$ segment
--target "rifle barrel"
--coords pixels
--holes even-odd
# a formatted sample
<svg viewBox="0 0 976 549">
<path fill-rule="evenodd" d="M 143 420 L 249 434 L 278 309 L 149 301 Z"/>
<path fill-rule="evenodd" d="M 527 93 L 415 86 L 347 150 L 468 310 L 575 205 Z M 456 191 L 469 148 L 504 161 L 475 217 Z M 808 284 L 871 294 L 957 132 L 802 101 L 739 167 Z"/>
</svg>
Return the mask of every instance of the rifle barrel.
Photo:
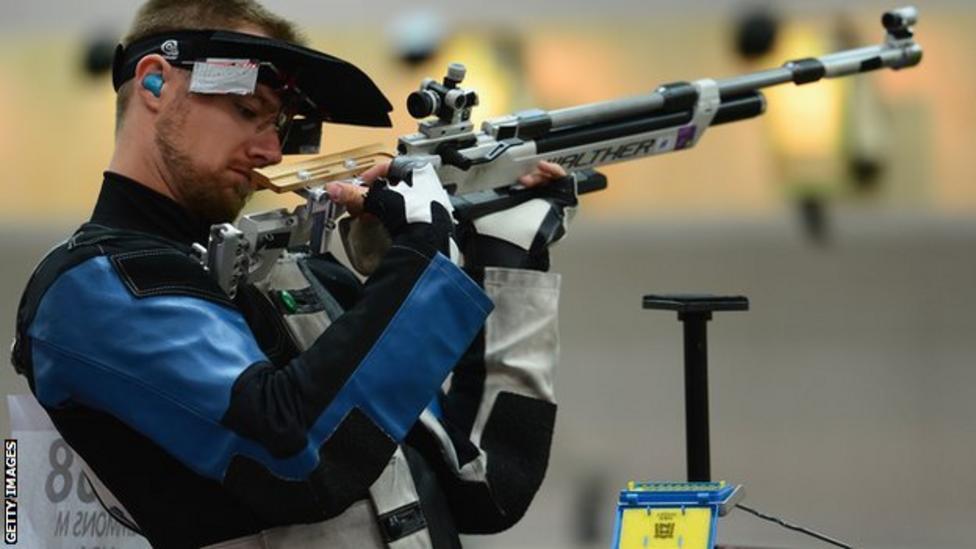
<svg viewBox="0 0 976 549">
<path fill-rule="evenodd" d="M 664 106 L 664 95 L 655 92 L 651 94 L 599 102 L 549 111 L 549 116 L 552 122 L 552 130 L 576 126 L 586 126 L 614 119 L 631 118 L 653 113 Z"/>
<path fill-rule="evenodd" d="M 535 145 L 538 155 L 568 149 L 579 146 L 647 133 L 668 128 L 676 128 L 691 121 L 694 115 L 691 110 L 671 112 L 652 112 L 640 117 L 616 118 L 595 124 L 575 126 L 550 132 L 536 139 Z M 716 125 L 751 118 L 763 114 L 765 107 L 765 100 L 760 91 L 753 91 L 743 94 L 723 99 L 711 124 Z"/>
<path fill-rule="evenodd" d="M 737 96 L 771 86 L 792 82 L 799 84 L 814 82 L 823 78 L 832 78 L 885 68 L 900 69 L 918 64 L 922 56 L 922 48 L 910 40 L 893 43 L 888 43 L 837 52 L 817 58 L 810 58 L 791 61 L 779 67 L 719 80 L 716 83 L 723 98 Z M 548 112 L 552 130 L 593 125 L 610 121 L 651 115 L 665 107 L 666 97 L 659 90 L 650 94 L 553 110 Z"/>
<path fill-rule="evenodd" d="M 801 84 L 814 82 L 823 78 L 834 78 L 886 68 L 898 69 L 915 65 L 921 60 L 922 50 L 917 44 L 911 43 L 905 46 L 879 45 L 841 51 L 815 58 L 804 59 L 787 62 L 784 66 L 717 81 L 721 96 L 737 95 L 746 92 L 790 82 Z"/>
</svg>

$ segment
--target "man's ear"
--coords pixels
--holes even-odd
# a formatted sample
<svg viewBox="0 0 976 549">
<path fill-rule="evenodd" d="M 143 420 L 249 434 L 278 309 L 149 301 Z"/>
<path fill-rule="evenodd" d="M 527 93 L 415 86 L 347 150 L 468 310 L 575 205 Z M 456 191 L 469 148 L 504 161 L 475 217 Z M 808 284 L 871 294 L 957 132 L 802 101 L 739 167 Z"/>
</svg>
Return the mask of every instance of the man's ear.
<svg viewBox="0 0 976 549">
<path fill-rule="evenodd" d="M 163 102 L 175 91 L 175 87 L 172 83 L 167 87 L 167 83 L 173 79 L 175 71 L 170 63 L 160 55 L 153 54 L 143 57 L 137 64 L 133 82 L 138 101 L 154 113 L 159 111 Z"/>
</svg>

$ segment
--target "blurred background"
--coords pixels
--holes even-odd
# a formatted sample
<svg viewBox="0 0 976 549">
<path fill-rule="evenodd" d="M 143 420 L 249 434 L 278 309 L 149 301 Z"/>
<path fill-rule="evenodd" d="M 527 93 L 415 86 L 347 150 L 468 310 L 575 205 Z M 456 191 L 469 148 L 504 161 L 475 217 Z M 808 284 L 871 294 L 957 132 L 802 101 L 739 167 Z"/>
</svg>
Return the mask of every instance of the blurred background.
<svg viewBox="0 0 976 549">
<path fill-rule="evenodd" d="M 585 198 L 569 237 L 554 254 L 554 267 L 563 273 L 562 358 L 556 383 L 560 410 L 549 475 L 526 519 L 504 535 L 465 540 L 469 547 L 606 547 L 610 540 L 616 493 L 629 480 L 677 480 L 685 477 L 681 328 L 673 313 L 640 310 L 642 294 L 690 291 L 749 296 L 753 306 L 748 313 L 718 314 L 709 327 L 713 477 L 746 485 L 746 503 L 868 548 L 973 548 L 968 522 L 976 510 L 976 403 L 976 320 L 976 105 L 976 3 L 961 1 L 917 1 L 921 14 L 916 36 L 926 55 L 918 68 L 768 91 L 765 117 L 712 129 L 694 150 L 607 167 L 610 189 Z M 392 150 L 397 136 L 416 130 L 403 101 L 425 76 L 440 78 L 451 60 L 467 64 L 465 85 L 480 92 L 474 121 L 532 107 L 550 109 L 650 92 L 661 83 L 736 74 L 882 40 L 880 14 L 897 5 L 868 1 L 689 2 L 654 0 L 424 3 L 267 0 L 265 5 L 304 26 L 314 47 L 355 62 L 376 80 L 395 106 L 393 131 L 326 126 L 323 153 L 382 141 Z M 113 146 L 114 97 L 108 72 L 113 48 L 137 8 L 131 0 L 7 0 L 0 5 L 0 335 L 12 337 L 17 299 L 37 259 L 89 215 Z M 738 512 L 721 520 L 718 537 L 725 543 L 769 547 L 820 547 L 819 543 Z M 24 382 L 5 366 L 0 374 L 5 394 L 27 393 Z M 295 204 L 295 200 L 258 196 L 248 210 Z M 9 433 L 9 419 L 3 406 L 0 430 Z"/>
</svg>

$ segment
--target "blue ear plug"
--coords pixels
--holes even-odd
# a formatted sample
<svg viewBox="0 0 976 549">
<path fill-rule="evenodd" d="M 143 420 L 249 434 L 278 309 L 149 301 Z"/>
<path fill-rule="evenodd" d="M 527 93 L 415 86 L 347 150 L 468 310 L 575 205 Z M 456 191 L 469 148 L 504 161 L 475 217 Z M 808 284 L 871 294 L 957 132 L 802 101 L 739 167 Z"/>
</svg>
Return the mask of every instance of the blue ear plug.
<svg viewBox="0 0 976 549">
<path fill-rule="evenodd" d="M 142 79 L 142 87 L 148 90 L 156 97 L 160 97 L 161 91 L 164 81 L 161 74 L 152 73 L 154 74 L 149 74 Z"/>
</svg>

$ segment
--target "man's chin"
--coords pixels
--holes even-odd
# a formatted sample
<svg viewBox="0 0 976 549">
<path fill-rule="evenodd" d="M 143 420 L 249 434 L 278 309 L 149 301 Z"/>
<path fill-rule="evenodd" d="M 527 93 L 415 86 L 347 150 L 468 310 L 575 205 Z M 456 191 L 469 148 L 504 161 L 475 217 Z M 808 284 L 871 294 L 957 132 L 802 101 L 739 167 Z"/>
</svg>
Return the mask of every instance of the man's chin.
<svg viewBox="0 0 976 549">
<path fill-rule="evenodd" d="M 244 194 L 236 196 L 232 208 L 234 211 L 233 217 L 236 219 L 240 214 L 244 208 L 250 201 L 253 196 L 253 191 L 247 190 L 249 191 Z"/>
<path fill-rule="evenodd" d="M 218 197 L 210 197 L 210 200 L 204 199 L 199 199 L 193 202 L 190 208 L 193 214 L 200 220 L 212 225 L 216 224 L 233 222 L 239 215 L 242 210 L 246 200 L 235 197 L 234 199 L 214 200 Z"/>
<path fill-rule="evenodd" d="M 204 218 L 212 224 L 232 222 L 237 219 L 245 206 L 251 199 L 253 192 L 250 186 L 237 185 L 237 186 L 224 187 L 223 192 L 218 195 L 210 197 L 210 200 L 202 201 L 203 209 L 206 214 Z"/>
</svg>

